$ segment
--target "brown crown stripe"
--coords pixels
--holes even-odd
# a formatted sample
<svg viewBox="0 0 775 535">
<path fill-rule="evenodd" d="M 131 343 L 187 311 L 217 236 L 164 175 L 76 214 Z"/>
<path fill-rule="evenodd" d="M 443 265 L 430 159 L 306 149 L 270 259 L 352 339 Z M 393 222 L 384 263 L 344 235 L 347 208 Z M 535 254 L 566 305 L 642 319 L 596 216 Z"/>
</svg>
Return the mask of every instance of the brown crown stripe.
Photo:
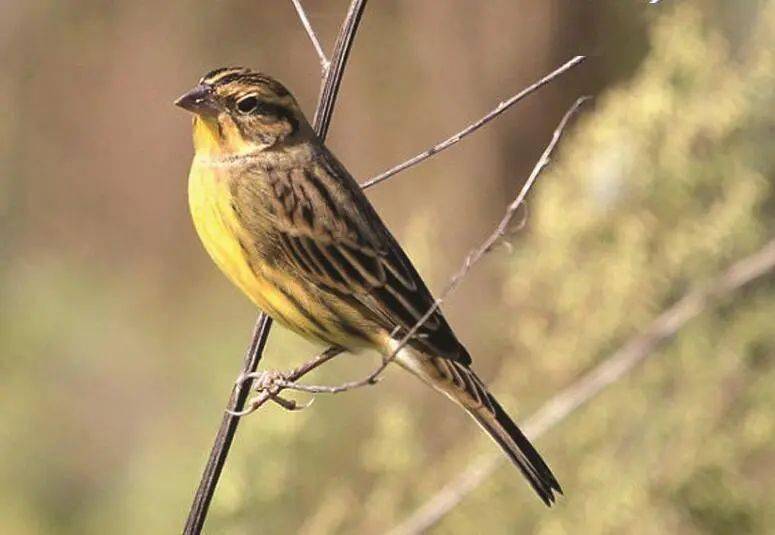
<svg viewBox="0 0 775 535">
<path fill-rule="evenodd" d="M 223 67 L 214 70 L 208 73 L 200 79 L 200 84 L 213 85 L 227 77 L 232 77 L 237 74 L 246 74 L 250 72 L 247 68 L 241 67 Z"/>
<path fill-rule="evenodd" d="M 282 84 L 270 77 L 258 72 L 256 72 L 244 67 L 224 67 L 212 71 L 201 78 L 199 83 L 213 86 L 216 85 L 223 85 L 235 82 L 241 82 L 249 86 L 264 86 L 279 97 L 289 96 L 290 92 Z"/>
</svg>

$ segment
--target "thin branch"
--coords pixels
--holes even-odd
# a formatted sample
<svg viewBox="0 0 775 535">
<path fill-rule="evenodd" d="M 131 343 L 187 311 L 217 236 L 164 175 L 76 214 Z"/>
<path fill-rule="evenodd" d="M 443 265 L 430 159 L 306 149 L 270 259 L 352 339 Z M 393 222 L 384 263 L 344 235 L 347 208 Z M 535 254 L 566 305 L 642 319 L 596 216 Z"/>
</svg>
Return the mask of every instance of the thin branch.
<svg viewBox="0 0 775 535">
<path fill-rule="evenodd" d="M 318 102 L 313 122 L 313 126 L 321 140 L 326 138 L 337 96 L 351 48 L 363 13 L 365 9 L 367 0 L 353 0 L 350 6 L 335 43 L 334 50 L 330 64 L 324 75 Z"/>
<path fill-rule="evenodd" d="M 583 97 L 576 100 L 564 115 L 554 131 L 551 139 L 517 195 L 508 207 L 505 214 L 495 229 L 484 241 L 481 245 L 470 253 L 440 296 L 428 310 L 402 338 L 391 354 L 385 357 L 377 368 L 364 378 L 334 386 L 300 384 L 295 381 L 312 369 L 307 365 L 301 365 L 302 373 L 263 372 L 249 375 L 252 378 L 264 378 L 257 386 L 258 394 L 248 402 L 248 407 L 232 414 L 241 416 L 251 413 L 285 389 L 291 389 L 314 394 L 335 394 L 376 384 L 379 380 L 381 374 L 395 357 L 452 292 L 456 290 L 473 266 L 482 259 L 508 230 L 517 211 L 522 204 L 540 174 L 550 161 L 550 157 L 572 117 L 589 97 Z M 330 348 L 327 352 L 333 352 L 328 359 L 341 352 L 338 348 Z M 322 356 L 318 356 L 310 362 L 317 363 Z"/>
<path fill-rule="evenodd" d="M 433 156 L 457 143 L 506 111 L 511 107 L 564 73 L 583 62 L 587 58 L 583 56 L 576 56 L 507 100 L 500 102 L 498 106 L 478 120 L 452 136 L 421 153 L 397 165 L 362 184 L 362 188 L 367 188 L 377 184 L 408 168 L 413 166 Z"/>
<path fill-rule="evenodd" d="M 528 419 L 523 426 L 526 437 L 535 439 L 561 422 L 577 409 L 591 400 L 609 386 L 615 383 L 652 355 L 688 322 L 717 301 L 727 297 L 745 285 L 775 270 L 775 240 L 771 240 L 757 252 L 737 262 L 703 289 L 690 292 L 662 313 L 642 332 L 631 339 L 622 347 L 575 382 L 554 396 Z M 425 532 L 437 523 L 468 495 L 493 474 L 502 461 L 501 456 L 486 455 L 479 458 L 391 531 L 391 535 L 411 535 Z"/>
<path fill-rule="evenodd" d="M 469 253 L 459 270 L 451 279 L 447 286 L 440 296 L 413 327 L 405 335 L 389 357 L 384 361 L 383 368 L 387 365 L 415 334 L 439 307 L 450 293 L 457 288 L 470 270 L 498 241 L 508 230 L 514 216 L 519 208 L 524 202 L 526 196 L 543 170 L 550 162 L 550 158 L 564 131 L 570 120 L 584 103 L 591 98 L 586 96 L 577 99 L 571 107 L 565 113 L 554 131 L 551 139 L 533 168 L 528 178 L 523 185 L 517 196 L 508 207 L 505 214 L 492 234 L 487 237 L 480 247 Z"/>
<path fill-rule="evenodd" d="M 291 0 L 297 13 L 301 23 L 309 37 L 320 61 L 322 71 L 324 74 L 328 71 L 330 63 L 325 54 L 318 38 L 313 28 L 310 23 L 300 0 Z"/>
<path fill-rule="evenodd" d="M 239 419 L 230 414 L 224 414 L 198 487 L 184 529 L 184 535 L 196 535 L 200 534 L 214 493 L 239 423 Z M 272 320 L 266 314 L 261 314 L 256 322 L 251 342 L 246 354 L 244 366 L 244 370 L 255 370 L 261 358 L 267 339 Z M 227 405 L 229 407 L 243 407 L 250 391 L 250 383 L 232 389 Z"/>
<path fill-rule="evenodd" d="M 240 412 L 244 407 L 252 385 L 252 379 L 238 383 L 233 389 L 227 403 L 227 410 L 223 417 L 189 512 L 184 530 L 184 535 L 200 535 L 209 509 L 209 507 L 239 423 L 239 417 L 234 414 Z M 366 4 L 366 0 L 353 0 L 338 35 L 331 65 L 324 73 L 322 89 L 315 116 L 315 129 L 321 140 L 325 139 L 349 52 L 353 40 Z M 257 319 L 241 375 L 247 375 L 255 372 L 262 357 L 264 348 L 272 325 L 272 319 L 262 312 Z"/>
</svg>

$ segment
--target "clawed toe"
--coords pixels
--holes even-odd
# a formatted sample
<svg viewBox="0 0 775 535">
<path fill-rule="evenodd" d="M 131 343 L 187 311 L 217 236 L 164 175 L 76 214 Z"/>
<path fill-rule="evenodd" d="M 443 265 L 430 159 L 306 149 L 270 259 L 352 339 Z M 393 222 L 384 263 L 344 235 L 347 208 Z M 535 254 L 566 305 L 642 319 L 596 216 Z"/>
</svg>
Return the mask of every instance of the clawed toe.
<svg viewBox="0 0 775 535">
<path fill-rule="evenodd" d="M 247 373 L 241 373 L 235 381 L 236 386 L 241 387 L 249 381 L 253 381 L 251 389 L 255 391 L 267 391 L 274 390 L 279 391 L 280 384 L 286 380 L 284 373 L 278 370 L 266 370 Z"/>
<path fill-rule="evenodd" d="M 236 379 L 235 384 L 238 388 L 242 388 L 246 383 L 252 382 L 250 389 L 258 394 L 248 401 L 245 408 L 238 411 L 227 409 L 226 412 L 231 415 L 237 417 L 245 416 L 253 412 L 265 402 L 271 400 L 283 408 L 290 411 L 299 411 L 308 407 L 313 403 L 314 397 L 304 404 L 300 404 L 296 401 L 282 397 L 279 393 L 285 388 L 290 387 L 294 384 L 289 382 L 285 374 L 277 370 L 267 370 L 248 373 L 243 373 Z"/>
<path fill-rule="evenodd" d="M 270 399 L 285 409 L 291 411 L 299 411 L 307 408 L 314 402 L 314 398 L 311 398 L 307 403 L 301 404 L 294 400 L 289 400 L 282 397 L 278 395 L 271 395 Z"/>
</svg>

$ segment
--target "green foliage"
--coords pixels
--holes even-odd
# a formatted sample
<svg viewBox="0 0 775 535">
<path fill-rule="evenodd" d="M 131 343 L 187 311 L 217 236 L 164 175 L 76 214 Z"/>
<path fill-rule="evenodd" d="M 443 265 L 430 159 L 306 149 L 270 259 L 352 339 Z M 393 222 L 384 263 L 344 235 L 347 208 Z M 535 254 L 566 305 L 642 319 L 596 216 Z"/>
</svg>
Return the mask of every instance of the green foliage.
<svg viewBox="0 0 775 535">
<path fill-rule="evenodd" d="M 517 245 L 503 297 L 514 311 L 492 334 L 510 330 L 517 359 L 504 359 L 501 372 L 508 375 L 494 390 L 515 392 L 515 399 L 534 404 L 602 359 L 693 286 L 702 285 L 735 260 L 755 250 L 772 237 L 775 160 L 770 146 L 775 100 L 771 35 L 775 28 L 775 3 L 769 2 L 759 13 L 758 24 L 736 58 L 731 56 L 722 32 L 696 6 L 684 2 L 654 27 L 652 51 L 631 81 L 603 95 L 564 147 L 562 161 L 543 179 L 532 203 L 529 236 Z M 770 410 L 775 402 L 773 362 L 775 347 L 775 290 L 771 277 L 717 309 L 707 311 L 631 378 L 625 379 L 540 442 L 569 494 L 554 512 L 508 507 L 516 498 L 507 489 L 514 474 L 498 471 L 495 485 L 465 502 L 442 526 L 441 532 L 466 532 L 466 527 L 487 532 L 569 533 L 584 525 L 583 532 L 663 533 L 668 532 L 763 533 L 772 527 L 771 501 L 775 421 Z M 496 514 L 477 515 L 485 507 Z"/>
</svg>

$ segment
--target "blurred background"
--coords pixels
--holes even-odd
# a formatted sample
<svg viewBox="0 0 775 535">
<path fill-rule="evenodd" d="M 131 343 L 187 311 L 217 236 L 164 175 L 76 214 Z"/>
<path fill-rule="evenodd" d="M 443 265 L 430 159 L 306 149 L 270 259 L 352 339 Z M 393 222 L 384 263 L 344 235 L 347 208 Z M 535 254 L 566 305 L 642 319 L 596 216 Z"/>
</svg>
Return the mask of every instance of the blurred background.
<svg viewBox="0 0 775 535">
<path fill-rule="evenodd" d="M 640 332 L 663 310 L 775 236 L 775 0 L 667 0 L 652 6 L 646 0 L 436 1 L 372 1 L 367 8 L 343 84 L 328 143 L 357 178 L 366 179 L 445 138 L 576 53 L 591 59 L 455 147 L 369 191 L 370 196 L 435 292 L 442 289 L 469 249 L 489 233 L 531 168 L 568 105 L 582 93 L 597 96 L 568 131 L 551 166 L 530 196 L 528 225 L 476 268 L 445 306 L 446 315 L 474 357 L 476 368 L 517 420 L 523 420 L 549 398 Z M 171 103 L 211 67 L 240 64 L 259 68 L 285 81 L 311 116 L 319 86 L 319 63 L 289 1 L 135 2 L 4 0 L 0 3 L 0 494 L 0 529 L 4 533 L 179 533 L 257 313 L 214 267 L 195 238 L 186 205 L 186 177 L 192 152 L 189 117 Z M 646 363 L 536 442 L 567 492 L 552 511 L 544 508 L 515 470 L 504 465 L 435 528 L 434 533 L 772 533 L 775 529 L 775 279 L 768 275 L 701 313 Z M 462 412 L 406 374 L 392 370 L 378 387 L 321 398 L 308 410 L 290 414 L 270 405 L 242 423 L 208 519 L 207 533 L 380 533 L 393 526 L 480 455 L 497 450 Z M 285 368 L 309 358 L 318 349 L 276 326 L 262 367 Z M 305 0 L 311 21 L 329 50 L 348 1 Z M 309 379 L 331 384 L 359 377 L 377 362 L 373 355 L 344 356 Z"/>
</svg>

